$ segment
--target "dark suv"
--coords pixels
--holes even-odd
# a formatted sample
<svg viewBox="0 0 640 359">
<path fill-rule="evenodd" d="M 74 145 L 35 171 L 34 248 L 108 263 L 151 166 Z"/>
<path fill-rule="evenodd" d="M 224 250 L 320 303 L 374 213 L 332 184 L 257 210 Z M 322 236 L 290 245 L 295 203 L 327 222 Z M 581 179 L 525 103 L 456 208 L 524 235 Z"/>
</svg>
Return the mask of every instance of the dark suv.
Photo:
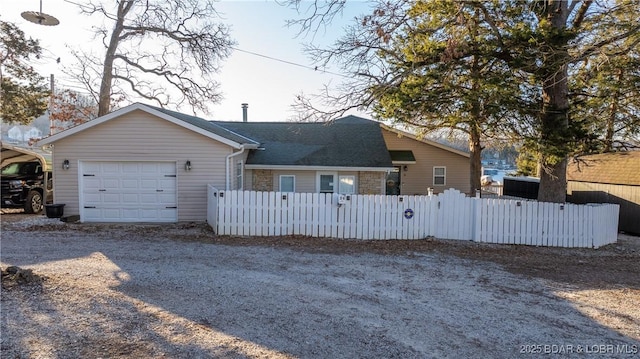
<svg viewBox="0 0 640 359">
<path fill-rule="evenodd" d="M 6 165 L 1 170 L 1 203 L 3 207 L 24 207 L 25 213 L 39 213 L 43 207 L 43 199 L 46 193 L 47 202 L 52 201 L 52 177 L 51 172 L 44 172 L 41 163 L 37 161 L 31 161 L 29 162 L 17 162 Z"/>
</svg>

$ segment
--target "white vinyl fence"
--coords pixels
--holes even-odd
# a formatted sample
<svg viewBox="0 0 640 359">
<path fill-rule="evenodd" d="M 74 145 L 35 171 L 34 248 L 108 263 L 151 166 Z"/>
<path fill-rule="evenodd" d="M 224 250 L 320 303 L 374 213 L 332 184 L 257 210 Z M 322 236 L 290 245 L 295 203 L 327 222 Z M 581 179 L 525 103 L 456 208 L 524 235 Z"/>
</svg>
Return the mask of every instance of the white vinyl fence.
<svg viewBox="0 0 640 359">
<path fill-rule="evenodd" d="M 455 190 L 447 190 L 442 194 L 430 196 L 338 195 L 333 194 L 238 191 L 220 191 L 209 185 L 208 196 L 208 222 L 217 234 L 244 236 L 275 236 L 294 235 L 351 239 L 420 239 L 431 237 L 493 243 L 565 247 L 581 247 L 596 248 L 616 241 L 619 206 L 611 204 L 583 205 L 546 203 L 530 201 L 470 198 Z"/>
</svg>

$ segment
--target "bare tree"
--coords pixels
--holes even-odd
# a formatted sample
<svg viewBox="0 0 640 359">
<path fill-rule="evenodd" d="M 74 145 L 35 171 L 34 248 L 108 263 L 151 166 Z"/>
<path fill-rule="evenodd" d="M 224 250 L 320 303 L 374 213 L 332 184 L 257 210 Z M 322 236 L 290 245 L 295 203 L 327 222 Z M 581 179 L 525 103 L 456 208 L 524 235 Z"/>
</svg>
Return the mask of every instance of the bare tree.
<svg viewBox="0 0 640 359">
<path fill-rule="evenodd" d="M 84 84 L 98 103 L 98 115 L 102 116 L 110 111 L 113 101 L 133 96 L 150 100 L 162 107 L 172 104 L 178 107 L 186 103 L 195 111 L 207 112 L 208 105 L 220 100 L 217 83 L 211 76 L 219 70 L 219 63 L 228 57 L 234 42 L 230 38 L 228 29 L 224 24 L 212 22 L 219 17 L 211 1 L 187 0 L 121 0 L 116 2 L 115 7 L 93 1 L 78 6 L 84 15 L 103 17 L 106 25 L 95 29 L 95 38 L 101 40 L 105 50 L 101 56 L 81 51 L 73 51 L 78 63 L 76 68 L 67 71 Z"/>
</svg>

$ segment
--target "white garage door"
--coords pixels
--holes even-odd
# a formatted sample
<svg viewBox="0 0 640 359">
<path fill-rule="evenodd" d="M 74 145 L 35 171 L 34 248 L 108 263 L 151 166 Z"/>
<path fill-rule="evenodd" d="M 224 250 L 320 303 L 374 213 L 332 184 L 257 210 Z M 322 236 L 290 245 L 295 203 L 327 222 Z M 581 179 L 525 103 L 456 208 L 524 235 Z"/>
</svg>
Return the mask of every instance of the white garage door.
<svg viewBox="0 0 640 359">
<path fill-rule="evenodd" d="M 82 162 L 81 169 L 81 219 L 86 222 L 177 222 L 176 182 L 176 164 L 172 162 Z"/>
</svg>

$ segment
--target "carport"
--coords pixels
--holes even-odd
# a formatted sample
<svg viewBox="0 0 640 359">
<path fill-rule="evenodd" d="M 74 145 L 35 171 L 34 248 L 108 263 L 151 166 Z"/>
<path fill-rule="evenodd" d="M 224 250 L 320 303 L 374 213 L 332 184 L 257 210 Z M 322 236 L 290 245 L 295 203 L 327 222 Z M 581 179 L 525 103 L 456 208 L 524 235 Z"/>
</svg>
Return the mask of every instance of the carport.
<svg viewBox="0 0 640 359">
<path fill-rule="evenodd" d="M 1 145 L 0 160 L 1 158 L 0 167 L 1 168 L 12 163 L 21 162 L 27 162 L 36 160 L 39 161 L 42 166 L 44 174 L 44 181 L 45 185 L 49 181 L 52 168 L 52 164 L 51 153 L 43 150 L 30 148 L 26 148 L 0 142 Z M 48 202 L 47 192 L 46 189 L 43 193 L 42 203 L 44 204 Z"/>
</svg>

